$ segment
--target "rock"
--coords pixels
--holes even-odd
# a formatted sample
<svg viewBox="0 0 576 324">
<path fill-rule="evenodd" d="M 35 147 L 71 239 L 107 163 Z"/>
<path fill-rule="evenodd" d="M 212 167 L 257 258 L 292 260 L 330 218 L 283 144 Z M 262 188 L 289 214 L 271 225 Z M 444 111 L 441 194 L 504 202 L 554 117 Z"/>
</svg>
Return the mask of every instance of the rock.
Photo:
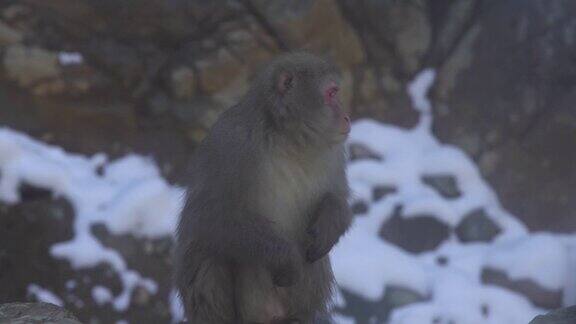
<svg viewBox="0 0 576 324">
<path fill-rule="evenodd" d="M 61 307 L 47 303 L 10 303 L 6 304 L 0 304 L 0 323 L 20 324 L 41 323 L 68 324 L 81 324 L 73 314 Z"/>
<path fill-rule="evenodd" d="M 411 289 L 399 286 L 390 285 L 386 287 L 386 291 L 382 301 L 385 304 L 391 309 L 401 307 L 410 304 L 426 300 L 426 297 L 415 291 Z"/>
<path fill-rule="evenodd" d="M 167 113 L 171 108 L 172 103 L 166 94 L 162 92 L 157 92 L 150 96 L 146 105 L 147 111 L 150 115 L 154 116 L 158 116 Z"/>
<path fill-rule="evenodd" d="M 0 19 L 0 46 L 12 45 L 13 44 L 18 43 L 22 40 L 23 36 L 23 34 L 19 31 L 9 26 L 2 21 Z"/>
<path fill-rule="evenodd" d="M 499 270 L 488 268 L 484 268 L 481 275 L 482 283 L 500 286 L 517 292 L 525 296 L 537 307 L 548 309 L 554 309 L 562 306 L 563 292 L 550 290 L 540 286 L 540 285 L 532 280 L 528 279 L 513 280 L 504 272 Z"/>
<path fill-rule="evenodd" d="M 122 144 L 131 143 L 137 131 L 137 121 L 134 108 L 131 104 L 115 99 L 102 99 L 97 102 L 86 100 L 55 100 L 44 100 L 41 107 L 35 112 L 43 125 L 53 131 L 55 139 L 58 143 L 65 143 L 67 149 L 81 153 L 86 152 L 90 154 L 101 151 L 102 145 L 118 142 Z"/>
<path fill-rule="evenodd" d="M 426 175 L 422 177 L 422 181 L 428 185 L 432 187 L 441 195 L 445 198 L 452 199 L 456 198 L 461 196 L 461 193 L 457 185 L 456 180 L 453 176 L 447 175 Z"/>
<path fill-rule="evenodd" d="M 394 187 L 388 186 L 382 185 L 384 186 L 377 186 L 373 189 L 372 193 L 372 197 L 373 201 L 378 201 L 390 194 L 397 192 L 396 188 Z"/>
<path fill-rule="evenodd" d="M 470 242 L 490 242 L 502 231 L 495 222 L 489 218 L 484 209 L 475 209 L 464 217 L 456 228 L 455 232 L 459 239 L 461 241 L 465 243 Z"/>
<path fill-rule="evenodd" d="M 52 192 L 46 189 L 33 186 L 32 186 L 25 183 L 19 187 L 20 199 L 23 201 L 27 201 L 41 199 L 49 199 L 53 197 L 53 196 Z"/>
<path fill-rule="evenodd" d="M 369 208 L 366 202 L 360 200 L 353 203 L 352 203 L 351 207 L 353 214 L 357 215 L 358 214 L 366 214 L 369 209 Z"/>
<path fill-rule="evenodd" d="M 438 82 L 431 91 L 434 107 L 443 106 L 443 110 L 434 109 L 434 132 L 441 141 L 460 146 L 473 154 L 473 158 L 479 161 L 483 174 L 495 189 L 503 205 L 533 231 L 575 232 L 576 222 L 568 216 L 576 209 L 576 200 L 567 198 L 576 195 L 576 174 L 570 161 L 576 160 L 576 112 L 572 104 L 576 98 L 576 93 L 565 80 L 572 80 L 576 74 L 572 53 L 566 49 L 574 47 L 574 39 L 562 36 L 573 31 L 574 27 L 566 23 L 576 12 L 575 3 L 563 3 L 557 6 L 552 2 L 542 3 L 538 0 L 504 3 L 487 10 L 485 15 L 477 15 L 479 1 L 452 1 L 442 9 L 442 1 L 438 2 L 438 9 L 431 19 L 438 33 L 437 48 L 439 53 L 450 54 L 448 38 L 461 39 L 438 72 Z"/>
<path fill-rule="evenodd" d="M 378 154 L 374 152 L 369 148 L 362 144 L 354 143 L 349 145 L 348 150 L 349 148 L 349 152 L 350 160 L 352 161 L 366 159 L 370 159 L 380 161 L 382 160 L 382 157 Z"/>
<path fill-rule="evenodd" d="M 375 323 L 380 323 L 383 319 L 387 317 L 390 311 L 386 306 L 377 301 L 375 302 L 367 300 L 363 297 L 347 291 L 345 290 L 341 290 L 343 299 L 345 300 L 345 307 L 336 307 L 336 311 L 348 317 L 351 317 L 355 319 L 355 323 L 372 323 L 376 317 L 381 320 Z"/>
<path fill-rule="evenodd" d="M 380 230 L 380 237 L 398 246 L 411 253 L 419 253 L 436 249 L 445 239 L 449 238 L 450 230 L 449 226 L 441 222 L 432 215 L 419 215 L 401 216 L 401 208 L 397 208 L 389 219 L 385 222 Z"/>
<path fill-rule="evenodd" d="M 544 315 L 540 315 L 535 317 L 529 324 L 571 324 L 576 323 L 576 306 L 567 307 L 555 310 Z"/>
<path fill-rule="evenodd" d="M 196 77 L 194 72 L 191 68 L 186 66 L 181 66 L 172 71 L 171 78 L 171 87 L 173 96 L 179 99 L 190 99 L 194 94 L 196 86 Z"/>
<path fill-rule="evenodd" d="M 379 301 L 369 301 L 358 295 L 342 290 L 342 296 L 345 300 L 346 307 L 336 308 L 337 311 L 343 315 L 355 318 L 357 323 L 386 323 L 391 311 L 395 308 L 401 307 L 410 304 L 426 300 L 426 297 L 411 289 L 399 286 L 391 285 L 387 285 L 385 295 Z"/>
<path fill-rule="evenodd" d="M 436 264 L 440 265 L 441 266 L 445 266 L 449 264 L 449 258 L 445 256 L 441 255 L 436 258 Z"/>
<path fill-rule="evenodd" d="M 132 300 L 135 305 L 141 306 L 145 306 L 150 303 L 151 298 L 151 294 L 150 293 L 146 288 L 139 286 L 140 287 L 136 287 L 133 293 L 133 300 Z"/>
<path fill-rule="evenodd" d="M 248 86 L 248 78 L 249 71 L 253 71 L 253 68 L 271 58 L 271 54 L 262 52 L 262 49 L 251 43 L 250 47 L 242 50 L 240 56 L 246 57 L 250 57 L 250 66 L 247 62 L 243 62 L 237 57 L 232 55 L 227 51 L 223 49 L 208 57 L 200 59 L 196 63 L 200 91 L 204 95 L 211 96 L 221 92 L 224 92 L 231 88 L 247 90 Z"/>
<path fill-rule="evenodd" d="M 13 45 L 8 47 L 4 59 L 4 65 L 9 77 L 17 82 L 21 87 L 28 87 L 40 81 L 55 78 L 61 73 L 58 64 L 58 54 L 36 47 L 26 47 L 22 45 Z"/>
</svg>

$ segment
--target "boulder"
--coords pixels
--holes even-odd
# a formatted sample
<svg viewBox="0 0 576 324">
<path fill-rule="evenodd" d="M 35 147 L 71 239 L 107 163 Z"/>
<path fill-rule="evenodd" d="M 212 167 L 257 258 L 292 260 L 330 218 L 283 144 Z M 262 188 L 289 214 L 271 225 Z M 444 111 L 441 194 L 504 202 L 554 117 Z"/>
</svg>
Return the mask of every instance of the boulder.
<svg viewBox="0 0 576 324">
<path fill-rule="evenodd" d="M 455 232 L 459 240 L 465 243 L 470 242 L 490 242 L 502 231 L 494 221 L 489 218 L 484 209 L 477 209 L 472 211 L 463 218 L 456 228 Z"/>
<path fill-rule="evenodd" d="M 399 207 L 393 214 L 383 225 L 380 230 L 380 237 L 398 246 L 411 253 L 419 253 L 434 250 L 444 241 L 450 236 L 450 227 L 442 222 L 432 215 L 422 214 L 424 215 L 418 215 L 402 216 Z"/>
<path fill-rule="evenodd" d="M 61 307 L 48 303 L 9 303 L 5 304 L 0 304 L 0 323 L 21 324 L 45 323 L 56 324 L 81 324 L 73 314 Z"/>
</svg>

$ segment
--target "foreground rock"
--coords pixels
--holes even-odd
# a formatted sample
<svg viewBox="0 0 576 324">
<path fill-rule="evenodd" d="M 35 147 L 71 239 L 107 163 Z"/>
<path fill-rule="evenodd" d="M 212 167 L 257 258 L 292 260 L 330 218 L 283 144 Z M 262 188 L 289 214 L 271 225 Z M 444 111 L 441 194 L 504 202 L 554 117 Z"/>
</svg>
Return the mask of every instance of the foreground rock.
<svg viewBox="0 0 576 324">
<path fill-rule="evenodd" d="M 569 324 L 576 323 L 576 306 L 572 306 L 570 307 L 564 308 L 553 311 L 545 315 L 540 315 L 533 319 L 529 324 Z"/>
<path fill-rule="evenodd" d="M 58 306 L 47 303 L 9 303 L 0 305 L 0 323 L 22 324 L 39 323 L 62 324 L 81 324 L 73 314 Z"/>
<path fill-rule="evenodd" d="M 380 230 L 380 237 L 389 242 L 394 244 L 411 253 L 419 253 L 434 250 L 444 241 L 450 236 L 450 227 L 440 221 L 433 215 L 413 215 L 405 216 L 401 215 L 401 208 L 397 208 L 392 216 L 384 224 Z"/>
</svg>

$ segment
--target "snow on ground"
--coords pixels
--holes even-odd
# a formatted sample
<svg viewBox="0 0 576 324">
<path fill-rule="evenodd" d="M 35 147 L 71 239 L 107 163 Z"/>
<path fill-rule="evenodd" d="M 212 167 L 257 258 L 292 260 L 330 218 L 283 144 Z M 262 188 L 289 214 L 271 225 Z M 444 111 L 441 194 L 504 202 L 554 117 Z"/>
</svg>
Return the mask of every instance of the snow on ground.
<svg viewBox="0 0 576 324">
<path fill-rule="evenodd" d="M 30 284 L 27 289 L 28 294 L 33 295 L 40 301 L 43 302 L 50 303 L 59 306 L 63 306 L 64 302 L 56 295 L 52 292 L 39 286 L 35 284 Z"/>
<path fill-rule="evenodd" d="M 120 277 L 123 284 L 123 291 L 111 301 L 115 309 L 124 310 L 129 306 L 132 292 L 137 286 L 142 286 L 154 294 L 157 290 L 157 284 L 148 278 L 144 278 L 135 270 L 129 269 L 125 261 L 118 252 L 103 245 L 91 232 L 91 226 L 98 223 L 106 225 L 113 233 L 129 233 L 142 237 L 156 237 L 172 235 L 177 222 L 178 212 L 181 209 L 183 190 L 169 185 L 161 176 L 154 162 L 141 156 L 129 155 L 116 161 L 108 162 L 105 156 L 100 154 L 90 158 L 65 152 L 59 148 L 43 144 L 27 136 L 5 128 L 0 129 L 0 201 L 10 204 L 19 203 L 19 186 L 24 183 L 50 190 L 56 196 L 63 196 L 70 202 L 75 212 L 74 225 L 74 236 L 70 241 L 54 244 L 49 251 L 54 257 L 68 260 L 74 268 L 82 268 L 91 267 L 103 262 L 110 264 Z M 96 296 L 103 296 L 97 292 Z"/>
<path fill-rule="evenodd" d="M 398 285 L 409 288 L 426 296 L 428 301 L 412 304 L 393 310 L 390 320 L 391 324 L 417 324 L 440 323 L 475 324 L 485 323 L 526 324 L 541 311 L 533 306 L 526 297 L 510 290 L 481 283 L 481 272 L 484 267 L 505 271 L 512 279 L 531 279 L 543 287 L 559 291 L 569 283 L 567 274 L 569 258 L 567 242 L 575 240 L 548 234 L 529 234 L 525 226 L 503 209 L 491 187 L 485 182 L 471 159 L 457 147 L 440 143 L 431 133 L 432 107 L 425 95 L 436 77 L 433 70 L 425 70 L 407 87 L 414 106 L 420 113 L 420 121 L 414 129 L 405 129 L 368 120 L 357 121 L 352 128 L 349 144 L 362 145 L 383 158 L 381 160 L 369 159 L 351 161 L 348 168 L 348 178 L 356 200 L 370 202 L 373 188 L 379 185 L 394 187 L 396 191 L 369 205 L 367 214 L 356 218 L 351 229 L 331 253 L 335 276 L 341 288 L 372 301 L 380 300 L 384 296 L 387 285 Z M 435 250 L 419 254 L 412 254 L 378 237 L 379 230 L 397 205 L 402 205 L 405 215 L 431 214 L 449 226 L 456 226 L 465 214 L 482 207 L 502 231 L 493 242 L 461 243 L 453 235 Z M 424 175 L 449 175 L 454 177 L 462 194 L 456 199 L 447 199 L 422 182 Z M 439 255 L 446 258 L 450 263 L 439 265 L 436 261 Z M 350 323 L 350 318 L 335 317 L 336 323 Z M 483 311 L 487 309 L 491 310 L 487 316 Z"/>
<path fill-rule="evenodd" d="M 370 202 L 373 187 L 383 185 L 394 187 L 396 191 L 370 204 L 367 214 L 357 217 L 351 229 L 331 253 L 335 276 L 340 287 L 370 301 L 380 300 L 390 285 L 408 288 L 426 297 L 426 301 L 412 304 L 393 310 L 389 323 L 398 324 L 454 323 L 461 324 L 491 323 L 524 324 L 541 311 L 532 305 L 527 298 L 510 290 L 481 284 L 481 272 L 484 267 L 505 271 L 512 279 L 530 279 L 548 289 L 566 288 L 567 300 L 576 301 L 575 285 L 568 271 L 576 266 L 576 241 L 573 237 L 548 234 L 530 234 L 524 225 L 502 208 L 493 190 L 482 178 L 472 160 L 456 147 L 440 143 L 431 133 L 432 107 L 426 95 L 435 78 L 434 70 L 424 70 L 408 87 L 414 106 L 421 114 L 420 122 L 414 129 L 405 129 L 368 120 L 361 120 L 354 123 L 348 144 L 360 144 L 381 156 L 381 160 L 368 159 L 351 161 L 348 168 L 348 176 L 354 199 Z M 123 291 L 115 297 L 106 287 L 95 286 L 91 292 L 97 304 L 111 303 L 117 310 L 125 310 L 130 304 L 130 297 L 134 287 L 143 286 L 154 294 L 158 288 L 156 283 L 128 267 L 122 256 L 115 250 L 106 247 L 89 231 L 92 224 L 101 223 L 114 233 L 128 233 L 141 237 L 156 237 L 172 235 L 182 203 L 183 190 L 170 185 L 161 177 L 157 167 L 150 159 L 132 154 L 110 163 L 104 155 L 88 157 L 67 153 L 57 147 L 46 145 L 7 128 L 0 128 L 0 201 L 10 204 L 19 203 L 19 186 L 23 183 L 50 190 L 56 196 L 64 196 L 72 205 L 75 213 L 74 236 L 70 241 L 56 244 L 49 249 L 53 257 L 69 260 L 74 268 L 90 267 L 102 262 L 110 264 L 117 272 L 123 283 Z M 379 230 L 397 205 L 402 205 L 405 217 L 423 213 L 435 215 L 440 221 L 452 227 L 457 225 L 467 213 L 481 208 L 501 230 L 493 242 L 462 243 L 453 234 L 434 250 L 414 255 L 379 237 Z M 447 199 L 421 181 L 424 175 L 451 175 L 462 193 L 457 198 Z M 27 291 L 41 300 L 62 305 L 61 298 L 31 283 Z M 183 318 L 182 304 L 173 290 L 168 300 L 175 322 Z M 333 319 L 338 323 L 355 323 L 352 317 L 336 314 Z M 343 295 L 338 294 L 334 306 L 342 308 L 347 304 Z M 451 261 L 447 264 L 438 265 L 439 255 Z M 72 288 L 76 283 L 70 280 L 65 287 Z"/>
</svg>

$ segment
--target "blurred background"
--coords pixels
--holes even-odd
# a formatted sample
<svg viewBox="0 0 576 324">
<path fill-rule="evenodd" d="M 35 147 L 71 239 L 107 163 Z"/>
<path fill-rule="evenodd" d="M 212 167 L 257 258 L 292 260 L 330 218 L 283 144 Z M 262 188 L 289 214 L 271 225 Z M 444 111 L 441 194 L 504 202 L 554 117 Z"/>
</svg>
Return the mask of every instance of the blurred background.
<svg viewBox="0 0 576 324">
<path fill-rule="evenodd" d="M 455 161 L 476 171 L 455 171 L 426 175 L 435 166 L 411 170 L 424 174 L 420 197 L 435 198 L 458 216 L 442 216 L 439 208 L 422 206 L 409 217 L 401 216 L 401 203 L 410 201 L 390 179 L 368 184 L 352 177 L 353 189 L 360 188 L 353 206 L 359 218 L 378 214 L 384 226 L 378 235 L 387 254 L 383 272 L 395 272 L 396 255 L 410 261 L 410 268 L 451 267 L 447 251 L 476 258 L 468 267 L 454 268 L 475 287 L 495 287 L 510 300 L 510 309 L 491 310 L 485 289 L 469 303 L 479 314 L 445 309 L 434 285 L 441 279 L 422 274 L 422 285 L 386 276 L 377 292 L 366 293 L 347 277 L 361 276 L 370 263 L 345 266 L 346 245 L 336 255 L 336 279 L 343 282 L 335 310 L 337 323 L 522 323 L 523 317 L 505 317 L 519 310 L 530 316 L 576 302 L 574 293 L 572 235 L 576 229 L 576 108 L 576 2 L 569 0 L 274 0 L 197 1 L 186 0 L 0 0 L 0 127 L 0 203 L 0 303 L 46 300 L 61 304 L 85 323 L 167 323 L 181 319 L 170 283 L 171 218 L 159 232 L 156 218 L 148 223 L 139 216 L 151 210 L 162 214 L 179 206 L 169 194 L 177 194 L 185 164 L 220 113 L 240 98 L 257 68 L 280 52 L 304 48 L 332 60 L 341 68 L 343 100 L 353 119 L 374 123 L 353 129 L 352 163 L 381 162 L 386 173 L 386 148 L 378 149 L 378 138 L 361 134 L 370 125 L 409 144 L 406 136 L 422 118 L 410 86 L 426 70 L 432 77 L 423 94 L 432 108 L 432 128 L 429 137 L 468 157 Z M 143 178 L 159 182 L 153 206 L 118 203 L 113 220 L 84 210 L 88 203 L 67 185 L 55 184 L 54 171 L 74 184 L 105 179 L 109 202 L 123 200 L 128 189 Z M 76 238 L 84 232 L 86 255 L 97 249 L 107 256 L 85 256 L 58 245 Z M 471 190 L 470 182 L 490 192 L 461 208 L 450 203 Z M 30 167 L 30 158 L 52 163 L 49 169 Z M 514 251 L 495 261 L 485 261 L 506 248 Z M 522 269 L 510 270 L 501 259 L 513 259 Z M 523 240 L 499 245 L 499 236 Z M 360 262 L 379 257 L 378 252 L 368 252 Z M 138 221 L 122 225 L 122 217 Z M 440 150 L 443 146 L 437 143 L 427 148 Z"/>
</svg>

